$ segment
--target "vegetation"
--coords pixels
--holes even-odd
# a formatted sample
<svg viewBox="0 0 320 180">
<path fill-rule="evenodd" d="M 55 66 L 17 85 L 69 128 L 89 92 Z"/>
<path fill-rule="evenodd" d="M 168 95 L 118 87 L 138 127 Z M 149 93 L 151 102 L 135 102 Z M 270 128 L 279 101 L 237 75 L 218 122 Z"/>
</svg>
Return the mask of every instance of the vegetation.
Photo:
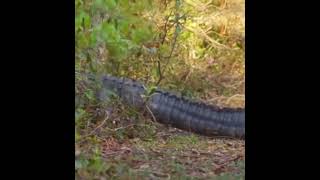
<svg viewBox="0 0 320 180">
<path fill-rule="evenodd" d="M 244 179 L 244 141 L 228 139 L 204 137 L 185 132 L 156 123 L 151 118 L 123 104 L 115 97 L 112 101 L 102 104 L 95 101 L 94 89 L 95 85 L 89 83 L 83 75 L 85 73 L 101 74 L 105 73 L 137 79 L 151 86 L 160 86 L 165 89 L 177 91 L 188 97 L 201 99 L 209 104 L 216 104 L 220 106 L 239 107 L 244 107 L 244 47 L 244 0 L 76 0 L 76 17 L 75 22 L 76 42 L 76 57 L 75 61 L 76 81 L 75 135 L 76 155 L 75 165 L 76 179 Z"/>
</svg>

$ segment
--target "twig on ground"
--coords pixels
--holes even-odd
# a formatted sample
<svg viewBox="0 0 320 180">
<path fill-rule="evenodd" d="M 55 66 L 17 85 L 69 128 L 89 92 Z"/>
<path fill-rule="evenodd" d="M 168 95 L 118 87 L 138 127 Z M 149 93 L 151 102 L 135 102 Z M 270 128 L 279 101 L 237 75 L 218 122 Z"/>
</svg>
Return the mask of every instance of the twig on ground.
<svg viewBox="0 0 320 180">
<path fill-rule="evenodd" d="M 153 119 L 154 122 L 158 122 L 157 121 L 154 115 L 148 106 L 147 104 L 146 107 L 146 108 L 151 115 Z"/>
<path fill-rule="evenodd" d="M 239 98 L 243 98 L 243 100 L 245 96 L 241 94 L 236 94 L 232 96 L 227 99 L 226 104 L 229 104 L 232 99 L 233 101 L 233 99 L 238 97 Z"/>
<path fill-rule="evenodd" d="M 83 138 L 88 137 L 94 134 L 96 130 L 97 130 L 103 126 L 108 118 L 110 117 L 108 116 L 107 116 L 100 125 L 99 125 L 93 130 L 88 134 L 82 137 Z"/>
</svg>

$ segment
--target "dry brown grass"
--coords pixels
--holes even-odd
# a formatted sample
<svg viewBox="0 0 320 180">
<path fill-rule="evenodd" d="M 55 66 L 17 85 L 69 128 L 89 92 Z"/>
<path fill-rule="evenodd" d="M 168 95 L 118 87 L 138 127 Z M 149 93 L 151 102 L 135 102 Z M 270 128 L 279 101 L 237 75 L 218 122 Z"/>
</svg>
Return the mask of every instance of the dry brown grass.
<svg viewBox="0 0 320 180">
<path fill-rule="evenodd" d="M 209 138 L 196 135 L 152 122 L 151 117 L 147 117 L 122 104 L 115 100 L 106 106 L 99 107 L 86 98 L 87 105 L 77 112 L 80 116 L 76 123 L 76 167 L 76 179 L 186 179 L 191 178 L 206 179 L 210 178 L 219 179 L 220 176 L 229 179 L 244 179 L 245 141 L 220 138 Z M 210 104 L 216 104 L 220 106 L 245 107 L 245 82 L 244 15 L 244 0 L 183 0 L 181 14 L 186 14 L 186 21 L 182 23 L 182 29 L 178 36 L 175 49 L 171 58 L 162 60 L 162 67 L 167 64 L 163 79 L 160 84 L 161 87 L 182 93 L 202 100 Z M 158 79 L 152 72 L 156 66 L 157 52 L 160 52 L 159 37 L 143 45 L 144 51 L 140 57 L 132 56 L 122 62 L 119 74 L 144 81 L 148 85 L 156 83 Z M 140 13 L 147 22 L 156 26 L 157 33 L 163 32 L 166 22 L 166 17 L 174 8 L 174 0 L 158 0 L 154 1 L 162 6 Z M 111 61 L 107 47 L 101 45 L 96 51 L 98 66 L 115 69 L 116 65 Z M 173 43 L 175 28 L 170 28 L 163 44 L 167 47 L 167 55 Z M 79 81 L 76 91 L 80 95 L 87 94 L 86 85 Z M 155 53 L 149 53 L 152 47 Z M 170 2 L 165 7 L 163 2 Z M 76 66 L 85 66 L 80 63 Z"/>
</svg>

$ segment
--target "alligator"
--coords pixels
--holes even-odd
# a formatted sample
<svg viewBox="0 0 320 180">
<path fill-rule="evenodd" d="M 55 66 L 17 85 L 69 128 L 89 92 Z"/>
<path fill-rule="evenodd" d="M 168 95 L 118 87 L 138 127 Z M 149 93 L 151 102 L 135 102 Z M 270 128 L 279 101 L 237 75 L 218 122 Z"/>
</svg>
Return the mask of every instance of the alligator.
<svg viewBox="0 0 320 180">
<path fill-rule="evenodd" d="M 103 102 L 109 97 L 111 92 L 119 97 L 126 104 L 138 109 L 148 109 L 157 122 L 168 125 L 183 130 L 193 132 L 197 134 L 208 136 L 221 136 L 245 139 L 245 108 L 234 108 L 220 107 L 206 104 L 204 102 L 192 100 L 174 93 L 162 90 L 157 87 L 150 93 L 148 89 L 140 82 L 132 79 L 121 77 L 117 77 L 110 75 L 104 75 L 98 78 L 101 85 L 96 97 Z"/>
</svg>

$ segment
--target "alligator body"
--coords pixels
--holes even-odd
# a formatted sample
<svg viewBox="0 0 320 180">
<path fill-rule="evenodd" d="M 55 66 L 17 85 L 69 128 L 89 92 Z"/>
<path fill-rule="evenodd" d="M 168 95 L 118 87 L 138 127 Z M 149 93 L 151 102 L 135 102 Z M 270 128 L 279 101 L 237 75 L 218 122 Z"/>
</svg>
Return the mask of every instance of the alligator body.
<svg viewBox="0 0 320 180">
<path fill-rule="evenodd" d="M 137 81 L 125 78 L 120 78 L 106 75 L 101 78 L 102 84 L 102 88 L 99 94 L 100 101 L 107 97 L 105 92 L 112 90 L 116 94 L 127 104 L 139 109 L 148 107 L 158 122 L 165 124 L 167 124 L 180 129 L 194 132 L 200 134 L 210 136 L 227 136 L 231 137 L 244 138 L 245 134 L 245 109 L 236 108 L 220 108 L 215 106 L 204 104 L 206 103 L 192 101 L 186 98 L 169 93 L 157 88 L 148 99 L 142 97 L 147 91 L 143 84 Z"/>
</svg>

